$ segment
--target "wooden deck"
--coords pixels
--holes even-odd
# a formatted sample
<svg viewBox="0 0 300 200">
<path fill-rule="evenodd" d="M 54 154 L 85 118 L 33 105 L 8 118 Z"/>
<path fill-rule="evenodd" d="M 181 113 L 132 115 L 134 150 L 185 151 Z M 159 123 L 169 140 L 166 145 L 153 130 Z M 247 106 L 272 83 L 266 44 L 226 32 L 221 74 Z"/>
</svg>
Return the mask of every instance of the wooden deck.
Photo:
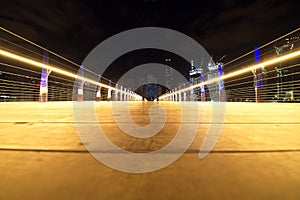
<svg viewBox="0 0 300 200">
<path fill-rule="evenodd" d="M 121 172 L 106 166 L 94 158 L 85 148 L 77 133 L 73 117 L 73 102 L 51 102 L 45 103 L 29 102 L 21 103 L 0 103 L 0 200 L 70 199 L 190 199 L 300 199 L 300 104 L 270 103 L 261 104 L 249 103 L 226 103 L 226 115 L 222 132 L 218 142 L 208 156 L 199 160 L 198 153 L 207 131 L 211 124 L 211 103 L 198 104 L 201 116 L 196 137 L 188 150 L 176 161 L 170 165 L 158 171 L 138 174 Z M 98 120 L 110 140 L 121 148 L 134 152 L 150 152 L 161 148 L 169 143 L 175 134 L 180 122 L 180 111 L 178 102 L 158 102 L 165 109 L 168 117 L 164 128 L 154 137 L 143 139 L 135 138 L 122 133 L 115 123 L 111 110 L 111 102 L 97 102 L 95 108 Z M 150 120 L 148 110 L 154 103 L 131 102 L 129 110 L 133 120 L 142 126 L 146 125 Z"/>
</svg>

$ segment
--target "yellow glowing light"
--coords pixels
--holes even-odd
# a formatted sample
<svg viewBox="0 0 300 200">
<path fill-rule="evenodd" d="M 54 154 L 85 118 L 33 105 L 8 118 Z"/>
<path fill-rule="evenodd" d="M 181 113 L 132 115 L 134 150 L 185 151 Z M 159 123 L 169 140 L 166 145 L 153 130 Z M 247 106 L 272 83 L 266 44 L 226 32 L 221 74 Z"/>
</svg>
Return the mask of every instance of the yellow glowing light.
<svg viewBox="0 0 300 200">
<path fill-rule="evenodd" d="M 108 85 L 92 80 L 64 70 L 57 68 L 53 66 L 49 65 L 26 58 L 22 56 L 17 55 L 4 50 L 0 49 L 0 55 L 9 58 L 37 67 L 45 69 L 50 70 L 53 72 L 63 75 L 76 79 L 91 83 L 91 84 L 95 85 L 112 90 L 119 92 L 131 94 L 132 95 L 130 92 L 125 92 L 117 88 L 112 87 Z M 137 98 L 140 97 L 139 95 L 135 94 L 133 95 Z"/>
<path fill-rule="evenodd" d="M 230 78 L 246 73 L 259 68 L 265 67 L 284 61 L 300 56 L 300 50 L 297 51 L 281 56 L 264 62 L 239 70 L 235 71 L 225 75 L 212 79 L 208 80 L 198 84 L 182 89 L 172 93 L 162 95 L 162 96 L 158 97 L 162 99 L 164 98 L 172 96 L 172 95 L 188 91 L 195 88 L 205 85 L 206 85 L 219 81 L 220 79 L 224 80 Z"/>
</svg>

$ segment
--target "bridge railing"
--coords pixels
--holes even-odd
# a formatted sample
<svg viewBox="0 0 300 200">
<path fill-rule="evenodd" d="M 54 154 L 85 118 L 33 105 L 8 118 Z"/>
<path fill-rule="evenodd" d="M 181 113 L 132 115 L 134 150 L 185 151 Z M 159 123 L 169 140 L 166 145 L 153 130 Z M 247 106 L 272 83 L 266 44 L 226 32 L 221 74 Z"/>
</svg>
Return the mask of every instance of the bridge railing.
<svg viewBox="0 0 300 200">
<path fill-rule="evenodd" d="M 90 101 L 116 100 L 117 101 L 142 100 L 141 96 L 94 72 L 88 69 L 88 66 L 81 66 L 24 38 L 9 31 L 1 27 L 0 48 L 0 101 L 70 101 L 76 99 L 79 101 L 85 100 Z"/>
<path fill-rule="evenodd" d="M 206 72 L 192 79 L 189 83 L 179 84 L 177 88 L 172 88 L 169 92 L 159 97 L 159 100 L 178 101 L 224 101 L 235 102 L 239 101 L 248 102 L 300 102 L 300 38 L 300 29 L 296 30 L 279 38 L 274 40 L 269 43 L 241 56 L 234 60 L 224 64 L 214 63 L 215 67 L 209 67 L 213 70 L 206 70 Z M 222 65 L 222 73 L 221 75 L 217 65 Z"/>
</svg>

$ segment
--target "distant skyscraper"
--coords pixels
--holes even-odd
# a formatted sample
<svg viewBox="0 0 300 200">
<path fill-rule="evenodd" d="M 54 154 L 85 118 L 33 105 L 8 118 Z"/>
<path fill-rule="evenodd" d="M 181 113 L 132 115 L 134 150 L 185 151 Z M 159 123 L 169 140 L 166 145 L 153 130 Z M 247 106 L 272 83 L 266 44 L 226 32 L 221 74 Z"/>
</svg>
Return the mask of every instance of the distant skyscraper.
<svg viewBox="0 0 300 200">
<path fill-rule="evenodd" d="M 190 85 L 195 85 L 201 82 L 201 76 L 203 72 L 202 68 L 196 68 L 193 63 L 193 61 L 191 61 L 191 68 L 189 72 L 190 80 Z M 199 100 L 200 95 L 201 91 L 201 89 L 204 91 L 204 86 L 203 88 L 196 88 L 191 91 L 191 98 L 194 100 Z"/>
<path fill-rule="evenodd" d="M 213 80 L 218 79 L 218 81 L 213 82 L 208 85 L 208 89 L 210 98 L 212 101 L 226 101 L 225 89 L 223 80 L 218 78 L 222 76 L 223 76 L 223 63 L 214 63 L 211 58 L 211 62 L 208 63 L 208 69 L 209 71 L 207 75 L 207 80 Z"/>
<path fill-rule="evenodd" d="M 294 100 L 294 93 L 293 95 L 294 89 L 294 83 L 295 83 L 294 79 L 294 75 L 288 76 L 286 75 L 289 74 L 293 74 L 293 72 L 294 68 L 285 69 L 283 68 L 287 68 L 281 64 L 283 63 L 279 63 L 275 68 L 276 72 L 277 82 L 277 90 L 275 96 L 276 100 L 278 101 L 282 101 L 286 99 L 293 100 Z M 277 56 L 279 56 L 298 47 L 299 46 L 294 46 L 298 44 L 297 41 L 299 41 L 299 36 L 293 36 L 285 39 L 285 43 L 280 46 L 279 47 L 275 46 L 275 52 Z M 263 72 L 263 76 L 264 82 L 268 79 L 267 76 L 267 72 L 266 70 Z M 289 84 L 283 84 L 286 83 L 289 82 Z M 264 83 L 266 85 L 267 83 Z"/>
<path fill-rule="evenodd" d="M 166 65 L 167 65 L 165 69 L 165 75 L 166 81 L 165 85 L 167 88 L 167 90 L 172 90 L 173 88 L 173 72 L 171 63 L 171 59 L 165 59 Z"/>
</svg>

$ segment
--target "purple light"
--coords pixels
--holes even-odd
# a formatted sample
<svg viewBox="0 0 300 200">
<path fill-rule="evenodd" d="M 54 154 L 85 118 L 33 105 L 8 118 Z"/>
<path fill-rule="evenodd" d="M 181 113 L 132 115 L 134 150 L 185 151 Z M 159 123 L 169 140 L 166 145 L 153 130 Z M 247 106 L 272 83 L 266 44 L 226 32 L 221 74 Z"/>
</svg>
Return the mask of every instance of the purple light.
<svg viewBox="0 0 300 200">
<path fill-rule="evenodd" d="M 204 85 L 201 85 L 200 88 L 201 89 L 201 93 L 205 93 L 205 89 Z M 205 75 L 201 74 L 201 81 L 203 84 L 204 80 L 204 76 Z"/>
<path fill-rule="evenodd" d="M 47 69 L 42 69 L 40 84 L 40 87 L 47 87 L 47 83 L 48 73 Z M 49 60 L 48 53 L 48 51 L 44 51 L 43 62 L 47 64 Z"/>
</svg>

